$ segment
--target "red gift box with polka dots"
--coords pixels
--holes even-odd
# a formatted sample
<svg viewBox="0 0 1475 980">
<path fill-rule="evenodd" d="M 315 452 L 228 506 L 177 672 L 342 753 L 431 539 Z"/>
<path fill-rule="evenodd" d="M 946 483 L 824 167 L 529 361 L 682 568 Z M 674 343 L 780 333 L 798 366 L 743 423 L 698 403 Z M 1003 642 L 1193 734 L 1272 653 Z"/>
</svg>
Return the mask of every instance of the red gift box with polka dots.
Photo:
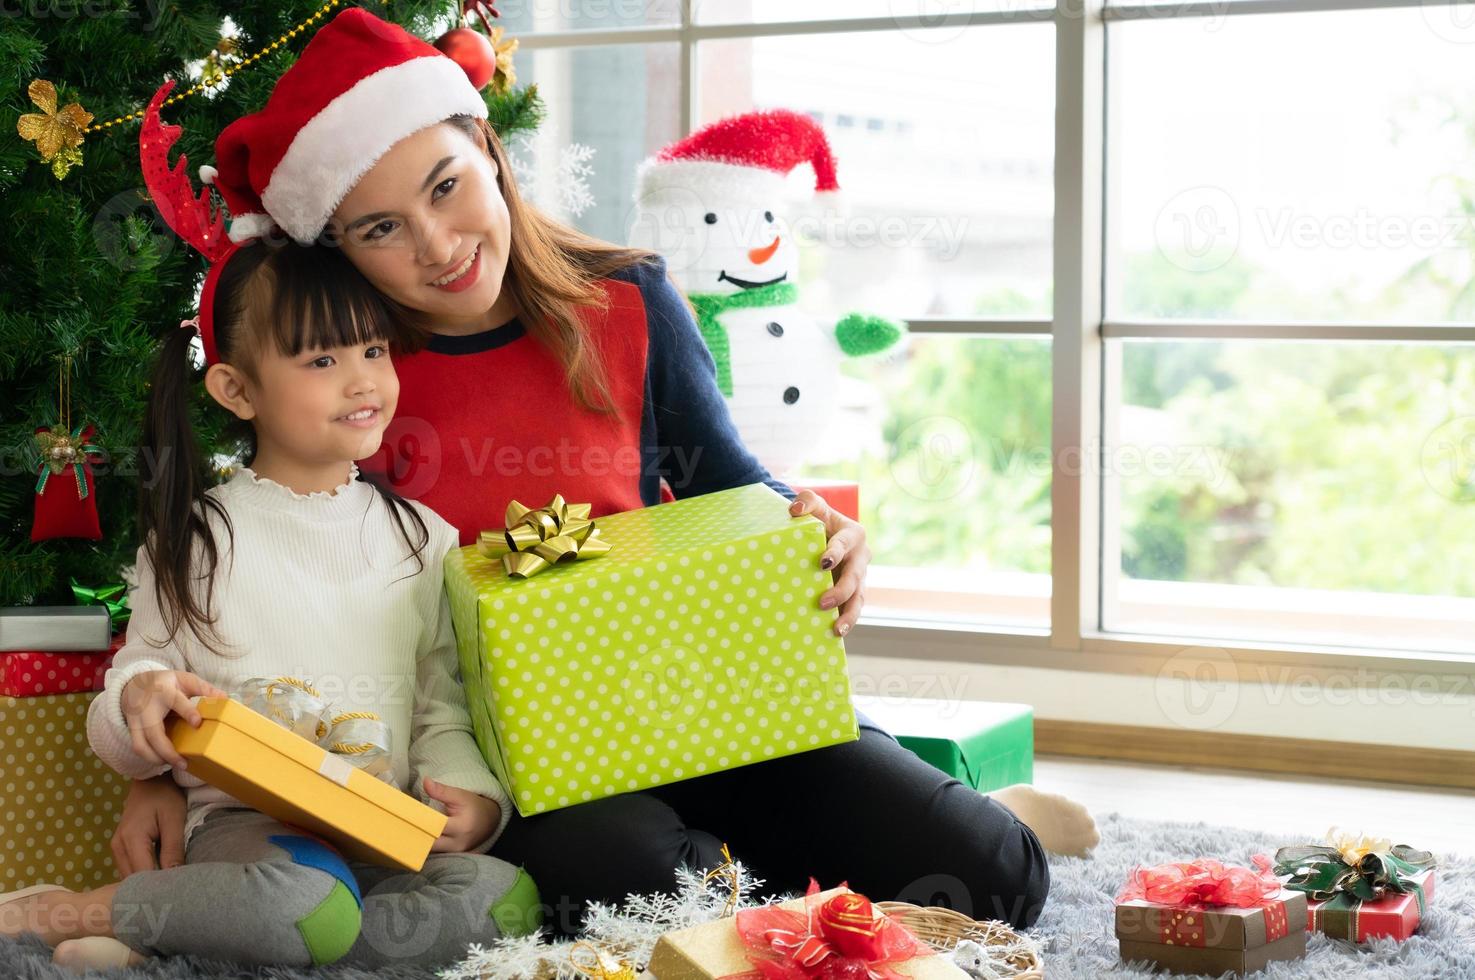
<svg viewBox="0 0 1475 980">
<path fill-rule="evenodd" d="M 34 651 L 0 653 L 0 696 L 15 697 L 33 697 L 103 690 L 104 675 L 112 663 L 113 657 L 123 644 L 124 636 L 115 637 L 109 650 L 95 653 L 61 653 Z"/>
</svg>

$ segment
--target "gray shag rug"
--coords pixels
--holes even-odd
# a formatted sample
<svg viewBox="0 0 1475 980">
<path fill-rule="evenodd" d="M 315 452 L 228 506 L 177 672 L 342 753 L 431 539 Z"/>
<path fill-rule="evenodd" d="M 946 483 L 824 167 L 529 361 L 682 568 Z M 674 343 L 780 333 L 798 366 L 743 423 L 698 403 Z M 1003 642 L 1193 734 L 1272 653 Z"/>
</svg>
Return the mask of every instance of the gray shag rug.
<svg viewBox="0 0 1475 980">
<path fill-rule="evenodd" d="M 1208 856 L 1246 865 L 1255 853 L 1272 853 L 1276 846 L 1318 839 L 1318 832 L 1275 834 L 1209 825 L 1143 821 L 1110 814 L 1098 819 L 1103 840 L 1091 857 L 1052 859 L 1052 886 L 1046 909 L 1030 935 L 1042 946 L 1048 980 L 1124 980 L 1154 976 L 1149 970 L 1123 966 L 1112 930 L 1112 899 L 1132 866 Z M 1265 980 L 1352 980 L 1475 980 L 1475 860 L 1440 853 L 1436 895 L 1418 933 L 1404 943 L 1383 939 L 1361 947 L 1310 935 L 1307 956 L 1302 960 L 1274 963 L 1256 976 Z M 232 978 L 347 980 L 435 980 L 435 970 L 387 969 L 382 970 L 251 968 L 191 957 L 178 957 L 150 962 L 137 968 L 94 973 L 87 976 L 117 980 L 184 980 Z M 76 976 L 51 965 L 49 948 L 32 935 L 19 942 L 0 940 L 0 978 L 11 980 L 59 980 Z"/>
<path fill-rule="evenodd" d="M 1089 858 L 1052 858 L 1052 886 L 1044 912 L 1030 933 L 1040 944 L 1048 980 L 1125 980 L 1155 976 L 1148 968 L 1124 966 L 1113 934 L 1113 899 L 1134 864 L 1151 865 L 1206 856 L 1247 866 L 1255 853 L 1273 854 L 1276 847 L 1321 840 L 1326 828 L 1287 833 L 1270 833 L 1210 825 L 1142 821 L 1111 814 L 1098 819 L 1103 841 Z M 1475 859 L 1438 853 L 1436 892 L 1418 931 L 1406 942 L 1383 938 L 1361 946 L 1311 933 L 1305 959 L 1273 963 L 1253 976 L 1265 980 L 1352 980 L 1475 980 Z"/>
</svg>

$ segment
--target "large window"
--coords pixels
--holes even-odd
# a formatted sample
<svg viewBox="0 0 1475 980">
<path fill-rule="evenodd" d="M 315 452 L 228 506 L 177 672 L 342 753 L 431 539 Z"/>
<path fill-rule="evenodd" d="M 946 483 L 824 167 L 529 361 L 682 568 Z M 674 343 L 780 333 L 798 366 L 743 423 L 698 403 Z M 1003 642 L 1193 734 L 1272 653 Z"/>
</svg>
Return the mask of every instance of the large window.
<svg viewBox="0 0 1475 980">
<path fill-rule="evenodd" d="M 1475 527 L 1472 467 L 1475 351 L 1458 344 L 1475 315 L 1475 82 L 1468 70 L 1469 37 L 1451 37 L 1438 6 L 1387 9 L 1223 14 L 1164 18 L 1160 10 L 1109 7 L 1106 34 L 1106 259 L 1103 441 L 1116 462 L 1103 468 L 1103 626 L 1109 630 L 1271 642 L 1289 640 L 1369 647 L 1462 652 L 1474 646 L 1475 579 L 1461 554 Z"/>
<path fill-rule="evenodd" d="M 550 121 L 519 154 L 547 207 L 559 211 L 571 143 L 592 147 L 591 201 L 568 220 L 607 240 L 625 240 L 639 161 L 694 128 L 732 113 L 783 106 L 823 124 L 839 161 L 844 211 L 800 224 L 801 303 L 818 318 L 860 310 L 906 321 L 912 337 L 902 353 L 845 364 L 838 420 L 803 468 L 808 476 L 857 479 L 874 552 L 870 616 L 891 626 L 960 621 L 1005 645 L 1034 630 L 1060 651 L 1130 651 L 1204 642 L 1291 651 L 1470 652 L 1475 576 L 1461 546 L 1475 535 L 1475 164 L 1475 79 L 1466 68 L 1475 30 L 1446 8 L 1287 0 L 1040 4 L 1029 0 L 654 0 L 638 3 L 502 2 L 503 22 L 522 39 L 519 74 L 540 84 Z M 787 205 L 802 215 L 813 177 L 800 167 Z"/>
<path fill-rule="evenodd" d="M 969 4 L 844 3 L 712 2 L 691 4 L 687 29 L 667 28 L 676 6 L 502 5 L 504 23 L 522 38 L 518 77 L 536 82 L 551 111 L 533 143 L 514 148 L 538 184 L 544 206 L 560 209 L 557 186 L 570 143 L 592 147 L 591 206 L 566 217 L 591 234 L 622 242 L 629 232 L 637 165 L 687 130 L 735 113 L 782 107 L 807 114 L 823 125 L 837 159 L 842 202 L 838 210 L 814 207 L 812 171 L 802 166 L 790 175 L 789 220 L 800 248 L 800 305 L 821 321 L 860 311 L 907 322 L 912 335 L 903 352 L 845 363 L 836 417 L 795 476 L 857 480 L 876 558 L 870 579 L 870 607 L 877 611 L 1042 629 L 1048 624 L 1050 587 L 1050 348 L 1054 38 L 1048 21 L 989 27 Z"/>
</svg>

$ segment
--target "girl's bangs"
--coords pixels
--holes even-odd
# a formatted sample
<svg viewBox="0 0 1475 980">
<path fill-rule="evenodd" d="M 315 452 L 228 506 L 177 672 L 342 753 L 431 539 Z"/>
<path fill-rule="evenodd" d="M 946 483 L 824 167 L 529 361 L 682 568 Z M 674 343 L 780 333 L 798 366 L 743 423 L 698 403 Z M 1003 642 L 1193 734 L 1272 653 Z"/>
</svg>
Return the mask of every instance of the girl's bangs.
<svg viewBox="0 0 1475 980">
<path fill-rule="evenodd" d="M 339 248 L 323 245 L 300 246 L 294 243 L 284 246 L 271 264 L 275 275 L 271 330 L 278 351 L 289 358 L 306 351 L 397 342 L 402 329 L 388 301 L 360 274 Z"/>
</svg>

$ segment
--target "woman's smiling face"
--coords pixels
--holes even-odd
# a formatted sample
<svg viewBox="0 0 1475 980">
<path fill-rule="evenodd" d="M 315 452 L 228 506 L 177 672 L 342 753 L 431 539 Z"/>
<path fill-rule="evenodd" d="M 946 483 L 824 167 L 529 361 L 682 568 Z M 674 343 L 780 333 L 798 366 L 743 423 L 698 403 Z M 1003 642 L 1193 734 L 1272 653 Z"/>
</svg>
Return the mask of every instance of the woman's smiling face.
<svg viewBox="0 0 1475 980">
<path fill-rule="evenodd" d="M 517 313 L 511 297 L 502 293 L 510 242 L 510 215 L 498 185 L 496 165 L 485 151 L 452 123 L 441 123 L 419 131 L 395 144 L 356 185 L 335 211 L 333 220 L 348 258 L 381 293 L 407 307 L 430 315 L 437 331 L 464 333 L 498 326 Z"/>
</svg>

